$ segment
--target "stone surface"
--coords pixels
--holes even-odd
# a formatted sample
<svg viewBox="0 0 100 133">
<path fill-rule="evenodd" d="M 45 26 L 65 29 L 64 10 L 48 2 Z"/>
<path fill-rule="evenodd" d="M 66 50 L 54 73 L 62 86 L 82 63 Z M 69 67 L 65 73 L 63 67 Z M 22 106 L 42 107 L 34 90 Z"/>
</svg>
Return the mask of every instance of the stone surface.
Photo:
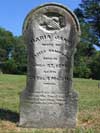
<svg viewBox="0 0 100 133">
<path fill-rule="evenodd" d="M 24 22 L 23 29 L 23 34 L 27 45 L 28 53 L 27 80 L 26 89 L 21 93 L 20 102 L 20 121 L 19 125 L 23 127 L 46 128 L 58 128 L 71 127 L 75 127 L 76 123 L 77 105 L 77 98 L 78 98 L 77 94 L 73 89 L 72 81 L 73 75 L 73 60 L 75 48 L 79 40 L 79 36 L 80 32 L 78 21 L 74 14 L 67 8 L 61 5 L 55 4 L 47 4 L 42 6 L 41 6 L 36 9 L 31 11 L 27 16 Z"/>
</svg>

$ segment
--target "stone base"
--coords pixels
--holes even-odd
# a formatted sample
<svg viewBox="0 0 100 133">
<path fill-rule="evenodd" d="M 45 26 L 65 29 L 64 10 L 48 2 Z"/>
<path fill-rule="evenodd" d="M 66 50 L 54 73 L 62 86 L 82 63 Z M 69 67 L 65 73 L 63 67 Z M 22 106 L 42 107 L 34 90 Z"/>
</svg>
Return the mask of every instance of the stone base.
<svg viewBox="0 0 100 133">
<path fill-rule="evenodd" d="M 19 126 L 24 127 L 42 128 L 72 128 L 76 126 L 76 122 L 77 104 L 77 97 L 78 97 L 76 92 L 73 92 L 69 93 L 69 95 L 64 96 L 64 98 L 63 100 L 61 94 L 60 96 L 59 102 L 55 102 L 54 101 L 49 99 L 49 102 L 43 102 L 43 98 L 42 101 L 38 101 L 37 103 L 36 97 L 34 100 L 35 95 L 34 97 L 32 93 L 31 95 L 25 92 L 24 91 L 21 95 L 20 112 L 20 119 Z M 53 96 L 52 94 L 52 98 L 53 100 Z M 57 101 L 57 99 L 55 100 Z"/>
</svg>

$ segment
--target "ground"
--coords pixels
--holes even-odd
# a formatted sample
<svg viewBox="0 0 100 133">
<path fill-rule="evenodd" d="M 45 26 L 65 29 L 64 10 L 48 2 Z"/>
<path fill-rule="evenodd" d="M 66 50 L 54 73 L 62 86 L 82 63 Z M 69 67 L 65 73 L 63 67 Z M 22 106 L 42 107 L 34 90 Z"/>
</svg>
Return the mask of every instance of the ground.
<svg viewBox="0 0 100 133">
<path fill-rule="evenodd" d="M 19 128 L 17 125 L 17 124 L 19 120 L 19 99 L 20 93 L 25 87 L 26 80 L 26 76 L 18 75 L 14 75 L 0 74 L 0 133 L 100 133 L 100 88 L 98 88 L 98 84 L 100 81 L 89 79 L 73 79 L 74 84 L 73 85 L 75 89 L 79 94 L 79 107 L 77 117 L 78 117 L 77 126 L 75 129 L 35 129 Z"/>
</svg>

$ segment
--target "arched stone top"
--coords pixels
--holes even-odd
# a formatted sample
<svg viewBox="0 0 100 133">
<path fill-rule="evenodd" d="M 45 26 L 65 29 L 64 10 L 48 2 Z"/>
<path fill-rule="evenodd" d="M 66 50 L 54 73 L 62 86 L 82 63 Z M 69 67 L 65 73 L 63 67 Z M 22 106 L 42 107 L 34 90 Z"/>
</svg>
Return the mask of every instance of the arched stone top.
<svg viewBox="0 0 100 133">
<path fill-rule="evenodd" d="M 76 16 L 73 12 L 73 10 L 72 12 L 69 8 L 57 3 L 49 3 L 42 5 L 36 8 L 31 10 L 26 17 L 24 21 L 23 26 L 22 32 L 24 33 L 26 30 L 30 22 L 29 22 L 31 18 L 32 20 L 32 16 L 39 10 L 43 8 L 47 8 L 52 7 L 52 8 L 57 7 L 60 9 L 61 9 L 65 10 L 63 11 L 70 14 L 70 17 L 71 15 L 75 26 L 75 28 L 77 33 L 79 36 L 81 32 L 80 31 L 80 27 L 79 22 Z"/>
</svg>

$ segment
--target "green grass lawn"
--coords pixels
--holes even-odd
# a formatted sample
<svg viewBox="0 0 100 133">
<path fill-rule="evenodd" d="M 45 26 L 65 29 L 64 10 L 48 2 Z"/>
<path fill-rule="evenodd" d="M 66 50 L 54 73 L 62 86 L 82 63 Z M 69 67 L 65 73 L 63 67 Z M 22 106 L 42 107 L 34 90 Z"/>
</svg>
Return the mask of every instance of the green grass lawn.
<svg viewBox="0 0 100 133">
<path fill-rule="evenodd" d="M 100 81 L 88 79 L 74 79 L 74 85 L 75 91 L 76 89 L 79 94 L 79 106 L 77 127 L 74 129 L 32 129 L 23 128 L 17 127 L 17 124 L 19 120 L 19 96 L 21 91 L 25 88 L 26 78 L 25 76 L 17 75 L 9 75 L 1 74 L 0 77 L 0 133 L 100 133 L 100 88 L 98 88 L 98 82 L 100 82 Z"/>
</svg>

